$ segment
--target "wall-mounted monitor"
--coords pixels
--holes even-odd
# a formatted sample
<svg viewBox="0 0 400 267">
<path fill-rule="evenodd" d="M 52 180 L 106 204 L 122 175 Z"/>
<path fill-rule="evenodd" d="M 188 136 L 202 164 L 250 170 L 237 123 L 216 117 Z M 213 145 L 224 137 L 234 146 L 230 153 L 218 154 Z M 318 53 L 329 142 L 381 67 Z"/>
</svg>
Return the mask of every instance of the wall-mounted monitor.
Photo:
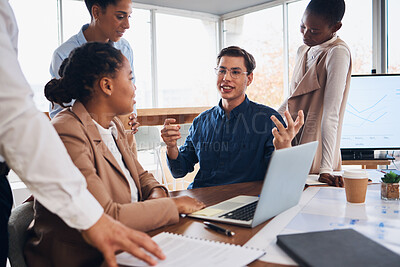
<svg viewBox="0 0 400 267">
<path fill-rule="evenodd" d="M 341 142 L 342 159 L 374 159 L 374 150 L 396 150 L 400 149 L 400 74 L 376 74 L 372 75 L 352 75 L 349 94 L 343 124 Z"/>
</svg>

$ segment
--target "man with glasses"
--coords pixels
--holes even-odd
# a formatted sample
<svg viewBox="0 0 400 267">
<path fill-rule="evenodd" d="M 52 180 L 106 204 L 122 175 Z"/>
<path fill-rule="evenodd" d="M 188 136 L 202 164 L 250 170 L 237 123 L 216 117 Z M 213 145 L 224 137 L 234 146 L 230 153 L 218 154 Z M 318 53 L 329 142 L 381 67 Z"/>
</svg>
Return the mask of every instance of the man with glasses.
<svg viewBox="0 0 400 267">
<path fill-rule="evenodd" d="M 193 182 L 189 185 L 188 189 L 195 188 L 261 180 L 264 178 L 270 157 L 274 149 L 286 148 L 291 146 L 291 141 L 304 123 L 304 117 L 301 110 L 295 122 L 286 111 L 287 128 L 281 116 L 272 108 L 250 101 L 245 93 L 247 88 L 253 82 L 253 74 L 256 64 L 252 55 L 239 47 L 231 46 L 221 50 L 217 58 L 218 65 L 215 69 L 217 77 L 217 89 L 222 98 L 218 105 L 204 112 L 194 119 L 184 145 L 178 149 L 177 140 L 181 137 L 179 131 L 180 125 L 173 125 L 176 119 L 166 119 L 160 134 L 167 146 L 167 161 L 172 174 L 175 178 L 179 178 L 194 170 L 194 165 L 199 162 L 200 168 Z"/>
</svg>

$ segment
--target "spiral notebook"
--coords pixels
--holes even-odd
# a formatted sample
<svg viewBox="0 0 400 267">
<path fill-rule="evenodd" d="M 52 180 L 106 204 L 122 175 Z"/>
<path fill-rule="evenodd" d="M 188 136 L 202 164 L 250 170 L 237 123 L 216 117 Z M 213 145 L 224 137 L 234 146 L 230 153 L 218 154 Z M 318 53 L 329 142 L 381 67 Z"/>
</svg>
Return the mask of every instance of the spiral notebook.
<svg viewBox="0 0 400 267">
<path fill-rule="evenodd" d="M 166 256 L 166 260 L 158 262 L 157 266 L 172 266 L 177 267 L 182 266 L 214 266 L 225 267 L 245 266 L 264 255 L 265 251 L 257 249 L 225 243 L 175 234 L 167 232 L 162 232 L 152 238 L 161 248 Z M 150 266 L 128 253 L 125 252 L 117 255 L 117 264 L 124 266 Z"/>
</svg>

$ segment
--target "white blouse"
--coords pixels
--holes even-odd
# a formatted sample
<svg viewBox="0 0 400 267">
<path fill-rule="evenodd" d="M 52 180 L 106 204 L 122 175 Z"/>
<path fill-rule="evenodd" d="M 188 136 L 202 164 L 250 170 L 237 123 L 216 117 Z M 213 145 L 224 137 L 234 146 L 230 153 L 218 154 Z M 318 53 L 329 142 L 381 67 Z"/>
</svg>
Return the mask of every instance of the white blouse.
<svg viewBox="0 0 400 267">
<path fill-rule="evenodd" d="M 321 124 L 322 146 L 322 158 L 320 170 L 320 173 L 332 173 L 333 169 L 333 152 L 337 143 L 341 140 L 336 140 L 339 118 L 340 107 L 342 103 L 350 61 L 350 52 L 346 47 L 339 45 L 333 48 L 328 52 L 326 62 L 327 77 L 324 96 L 323 109 L 323 114 Z M 336 34 L 333 38 L 319 45 L 311 47 L 307 54 L 306 72 L 308 70 L 318 57 L 320 53 L 324 51 L 326 47 L 337 39 Z"/>
<path fill-rule="evenodd" d="M 99 124 L 94 120 L 93 121 L 97 128 L 101 136 L 102 140 L 106 145 L 116 160 L 120 167 L 122 169 L 129 184 L 131 195 L 131 202 L 138 202 L 138 190 L 129 170 L 126 167 L 121 154 L 116 144 L 115 139 L 118 139 L 118 132 L 116 128 L 115 123 L 111 121 L 108 129 L 106 129 Z"/>
</svg>

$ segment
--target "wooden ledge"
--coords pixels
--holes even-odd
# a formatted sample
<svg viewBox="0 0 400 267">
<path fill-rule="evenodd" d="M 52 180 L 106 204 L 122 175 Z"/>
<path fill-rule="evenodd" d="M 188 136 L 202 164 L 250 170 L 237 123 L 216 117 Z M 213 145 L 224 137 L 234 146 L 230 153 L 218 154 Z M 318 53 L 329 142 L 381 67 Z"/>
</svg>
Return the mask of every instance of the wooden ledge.
<svg viewBox="0 0 400 267">
<path fill-rule="evenodd" d="M 377 166 L 380 165 L 390 165 L 390 161 L 388 160 L 342 160 L 342 165 L 361 165 L 362 167 L 362 169 L 377 169 Z"/>
<path fill-rule="evenodd" d="M 177 120 L 176 123 L 179 124 L 188 123 L 192 123 L 193 119 L 199 115 L 202 112 L 211 108 L 209 107 L 182 107 L 180 108 L 163 108 L 141 109 L 137 109 L 139 123 L 143 126 L 163 125 L 166 118 L 173 118 Z"/>
</svg>

